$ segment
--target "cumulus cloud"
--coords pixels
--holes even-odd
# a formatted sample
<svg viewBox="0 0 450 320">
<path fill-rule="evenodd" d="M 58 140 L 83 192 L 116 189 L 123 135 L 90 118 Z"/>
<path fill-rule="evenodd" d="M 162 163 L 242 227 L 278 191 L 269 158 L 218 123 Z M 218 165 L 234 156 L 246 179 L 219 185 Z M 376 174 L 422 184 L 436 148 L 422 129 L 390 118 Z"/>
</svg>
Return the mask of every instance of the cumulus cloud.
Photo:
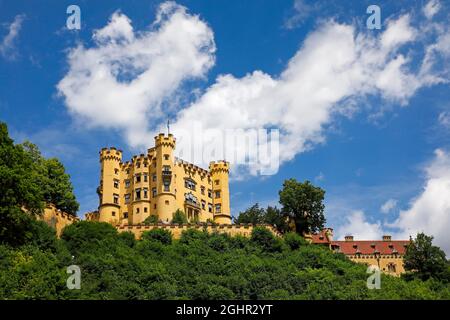
<svg viewBox="0 0 450 320">
<path fill-rule="evenodd" d="M 342 239 L 346 235 L 353 235 L 356 240 L 369 240 L 380 239 L 383 232 L 382 229 L 381 223 L 377 222 L 373 223 L 368 222 L 365 215 L 363 211 L 359 210 L 353 212 L 346 217 L 346 222 L 336 229 L 336 234 L 338 239 Z"/>
<path fill-rule="evenodd" d="M 406 14 L 388 22 L 386 30 L 378 36 L 357 30 L 354 26 L 328 21 L 308 35 L 299 49 L 279 76 L 273 76 L 258 70 L 250 73 L 241 78 L 237 78 L 230 74 L 220 75 L 212 85 L 195 101 L 178 113 L 176 122 L 173 124 L 174 132 L 192 132 L 193 123 L 198 122 L 206 129 L 222 130 L 233 129 L 250 130 L 254 128 L 278 128 L 280 132 L 279 163 L 291 160 L 298 154 L 325 140 L 324 130 L 336 116 L 353 112 L 358 104 L 363 108 L 365 99 L 368 95 L 379 95 L 387 101 L 405 105 L 418 89 L 439 82 L 430 72 L 410 70 L 411 58 L 401 51 L 409 44 L 417 44 L 419 32 L 411 23 L 410 15 Z M 203 141 L 205 145 L 216 144 L 212 137 Z M 256 171 L 250 168 L 251 174 Z"/>
<path fill-rule="evenodd" d="M 8 32 L 5 36 L 0 43 L 0 54 L 5 58 L 11 60 L 15 59 L 17 55 L 15 46 L 16 40 L 19 35 L 20 29 L 21 31 L 23 21 L 26 15 L 20 14 L 15 16 L 14 21 L 8 25 Z"/>
<path fill-rule="evenodd" d="M 304 23 L 307 18 L 315 11 L 319 8 L 317 4 L 312 4 L 307 2 L 307 0 L 294 0 L 293 7 L 293 13 L 284 23 L 284 27 L 287 29 L 293 29 Z"/>
<path fill-rule="evenodd" d="M 380 210 L 381 212 L 386 214 L 392 211 L 397 205 L 397 200 L 393 199 L 388 199 L 380 208 Z"/>
<path fill-rule="evenodd" d="M 448 228 L 450 225 L 450 153 L 438 148 L 435 152 L 435 157 L 431 163 L 426 167 L 426 181 L 424 185 L 422 193 L 416 198 L 411 201 L 410 208 L 400 212 L 399 218 L 391 225 L 401 229 L 395 236 L 408 239 L 410 235 L 414 236 L 420 231 L 435 237 L 434 242 L 444 250 L 450 256 L 450 235 Z"/>
<path fill-rule="evenodd" d="M 380 35 L 361 30 L 353 25 L 327 21 L 321 24 L 306 37 L 298 50 L 279 75 L 270 75 L 258 69 L 240 78 L 227 74 L 221 75 L 189 104 L 177 107 L 175 120 L 171 127 L 178 139 L 177 150 L 192 150 L 192 139 L 186 138 L 200 124 L 204 133 L 194 145 L 215 146 L 222 150 L 204 150 L 199 161 L 194 152 L 182 152 L 184 159 L 203 165 L 210 161 L 225 158 L 233 163 L 233 154 L 246 154 L 247 146 L 256 141 L 260 150 L 269 150 L 269 163 L 276 162 L 280 164 L 325 141 L 325 129 L 339 115 L 347 115 L 364 106 L 368 95 L 378 95 L 390 103 L 406 104 L 418 89 L 445 81 L 433 67 L 437 58 L 442 56 L 445 46 L 438 43 L 430 43 L 425 64 L 415 71 L 416 64 L 406 52 L 409 45 L 423 45 L 420 30 L 412 24 L 410 14 L 388 20 L 386 29 Z M 57 86 L 73 116 L 91 126 L 119 129 L 123 132 L 130 146 L 145 149 L 165 117 L 162 107 L 167 105 L 185 80 L 204 77 L 207 71 L 213 66 L 215 49 L 212 30 L 197 16 L 189 14 L 185 8 L 172 2 L 166 2 L 160 6 L 156 21 L 152 25 L 150 31 L 140 32 L 133 30 L 130 19 L 122 13 L 116 12 L 105 27 L 95 31 L 93 37 L 94 45 L 90 48 L 81 45 L 71 50 L 68 56 L 69 70 Z M 229 131 L 240 132 L 248 142 L 233 146 L 231 157 L 226 148 Z M 267 140 L 253 134 L 254 129 L 279 129 L 279 135 Z M 259 163 L 244 170 L 252 175 L 258 174 L 264 165 Z M 279 145 L 273 147 L 271 142 L 279 138 Z M 205 134 L 209 130 L 215 134 Z"/>
<path fill-rule="evenodd" d="M 69 111 L 74 117 L 88 126 L 119 130 L 123 132 L 130 147 L 147 146 L 153 141 L 148 130 L 153 123 L 166 117 L 163 106 L 185 80 L 204 77 L 207 70 L 213 66 L 215 46 L 212 31 L 199 17 L 188 13 L 186 8 L 171 2 L 165 2 L 159 8 L 156 20 L 147 31 L 139 32 L 134 31 L 129 18 L 121 12 L 114 13 L 106 26 L 94 32 L 93 37 L 94 46 L 88 48 L 81 44 L 69 51 L 68 58 L 69 70 L 57 86 L 58 91 L 62 96 Z"/>
</svg>

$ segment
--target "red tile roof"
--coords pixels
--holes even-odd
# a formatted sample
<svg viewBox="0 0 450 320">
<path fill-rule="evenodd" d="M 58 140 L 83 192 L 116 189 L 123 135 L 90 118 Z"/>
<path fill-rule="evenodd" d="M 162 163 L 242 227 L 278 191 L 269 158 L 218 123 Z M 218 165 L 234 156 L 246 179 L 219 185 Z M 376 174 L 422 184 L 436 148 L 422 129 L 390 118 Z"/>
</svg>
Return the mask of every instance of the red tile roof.
<svg viewBox="0 0 450 320">
<path fill-rule="evenodd" d="M 330 241 L 326 233 L 326 230 L 322 230 L 317 234 L 313 234 L 311 235 L 312 241 L 312 243 L 317 244 L 329 244 L 330 242 Z"/>
<path fill-rule="evenodd" d="M 363 240 L 361 241 L 332 241 L 331 243 L 332 247 L 341 252 L 347 255 L 353 255 L 358 253 L 363 254 L 371 254 L 378 253 L 382 255 L 388 255 L 396 253 L 402 255 L 406 252 L 406 247 L 410 242 L 407 240 L 395 240 L 391 241 L 369 240 Z"/>
</svg>

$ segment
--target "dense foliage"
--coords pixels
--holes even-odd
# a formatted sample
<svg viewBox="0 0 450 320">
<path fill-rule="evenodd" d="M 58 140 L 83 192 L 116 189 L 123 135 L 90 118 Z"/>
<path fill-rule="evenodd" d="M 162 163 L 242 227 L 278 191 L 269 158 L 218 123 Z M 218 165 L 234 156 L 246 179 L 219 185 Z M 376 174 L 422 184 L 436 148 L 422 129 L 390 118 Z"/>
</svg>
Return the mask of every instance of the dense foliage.
<svg viewBox="0 0 450 320">
<path fill-rule="evenodd" d="M 69 176 L 65 172 L 63 165 L 56 159 L 46 159 L 42 157 L 37 147 L 29 142 L 17 146 L 9 136 L 6 124 L 0 122 L 0 243 L 7 243 L 11 245 L 21 245 L 30 241 L 35 237 L 34 217 L 42 213 L 45 203 L 52 202 L 58 208 L 71 214 L 75 214 L 78 209 L 78 204 L 75 198 Z M 21 210 L 26 210 L 31 214 L 23 215 Z"/>
<path fill-rule="evenodd" d="M 367 275 L 365 266 L 351 262 L 343 255 L 333 253 L 325 247 L 307 244 L 300 236 L 294 233 L 286 234 L 284 238 L 274 238 L 270 232 L 262 228 L 255 228 L 251 238 L 232 237 L 222 234 L 210 234 L 192 229 L 184 232 L 180 240 L 172 240 L 168 231 L 156 230 L 144 233 L 142 240 L 135 240 L 132 233 L 125 232 L 119 234 L 111 225 L 104 223 L 81 221 L 65 228 L 61 239 L 56 239 L 43 224 L 37 233 L 37 237 L 45 240 L 27 244 L 17 248 L 0 244 L 0 299 L 450 299 L 449 285 L 432 278 L 425 281 L 418 279 L 406 280 L 401 278 L 382 275 L 380 290 L 369 290 L 366 285 Z M 81 270 L 81 290 L 69 290 L 66 286 L 67 277 L 66 268 L 71 265 L 78 265 Z"/>
<path fill-rule="evenodd" d="M 266 209 L 260 207 L 258 203 L 256 204 L 238 214 L 237 218 L 234 219 L 234 222 L 238 224 L 250 224 L 254 225 L 265 224 L 269 224 L 275 226 L 277 230 L 283 233 L 287 231 L 289 228 L 286 218 L 277 207 L 268 206 Z"/>
<path fill-rule="evenodd" d="M 410 243 L 404 257 L 404 266 L 406 271 L 410 271 L 403 276 L 407 278 L 412 278 L 416 277 L 421 279 L 426 280 L 432 277 L 443 280 L 443 281 L 450 280 L 450 265 L 446 258 L 444 251 L 432 244 L 433 237 L 425 235 L 424 233 L 419 233 Z"/>
<path fill-rule="evenodd" d="M 279 192 L 279 201 L 282 206 L 282 214 L 295 223 L 296 232 L 300 234 L 317 232 L 323 229 L 325 222 L 324 209 L 325 207 L 323 201 L 324 201 L 325 191 L 319 187 L 314 186 L 307 180 L 304 182 L 299 182 L 295 179 L 289 179 L 284 181 L 282 189 Z"/>
</svg>

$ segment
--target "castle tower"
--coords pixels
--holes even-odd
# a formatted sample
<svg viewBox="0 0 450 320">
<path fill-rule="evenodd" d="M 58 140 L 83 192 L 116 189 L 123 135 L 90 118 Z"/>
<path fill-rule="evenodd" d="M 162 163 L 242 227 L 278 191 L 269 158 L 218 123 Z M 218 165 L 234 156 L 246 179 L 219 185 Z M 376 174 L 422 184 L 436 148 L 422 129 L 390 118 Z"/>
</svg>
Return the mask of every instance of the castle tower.
<svg viewBox="0 0 450 320">
<path fill-rule="evenodd" d="M 176 210 L 175 179 L 173 176 L 174 168 L 174 159 L 175 139 L 171 133 L 166 136 L 161 132 L 159 135 L 155 137 L 155 146 L 156 166 L 156 171 L 158 174 L 156 188 L 156 211 L 160 220 L 166 223 L 170 222 L 173 218 L 173 214 Z"/>
<path fill-rule="evenodd" d="M 219 224 L 231 224 L 231 217 L 229 195 L 229 163 L 225 161 L 219 161 L 215 162 L 210 162 L 209 169 L 211 176 L 213 192 L 213 199 L 214 221 Z"/>
<path fill-rule="evenodd" d="M 114 224 L 118 224 L 120 220 L 120 190 L 121 186 L 120 181 L 120 173 L 122 157 L 122 151 L 112 147 L 109 149 L 104 147 L 100 152 L 100 162 L 101 166 L 100 185 L 97 191 L 99 196 L 99 221 Z"/>
</svg>

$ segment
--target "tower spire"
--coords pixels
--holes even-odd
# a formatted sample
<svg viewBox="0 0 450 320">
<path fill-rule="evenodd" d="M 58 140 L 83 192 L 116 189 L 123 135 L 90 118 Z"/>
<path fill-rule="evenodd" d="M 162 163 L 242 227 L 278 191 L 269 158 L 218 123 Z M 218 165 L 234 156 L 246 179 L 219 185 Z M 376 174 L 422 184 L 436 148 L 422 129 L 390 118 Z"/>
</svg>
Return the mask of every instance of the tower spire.
<svg viewBox="0 0 450 320">
<path fill-rule="evenodd" d="M 170 121 L 168 117 L 167 122 L 167 130 L 169 136 L 170 133 Z"/>
</svg>

